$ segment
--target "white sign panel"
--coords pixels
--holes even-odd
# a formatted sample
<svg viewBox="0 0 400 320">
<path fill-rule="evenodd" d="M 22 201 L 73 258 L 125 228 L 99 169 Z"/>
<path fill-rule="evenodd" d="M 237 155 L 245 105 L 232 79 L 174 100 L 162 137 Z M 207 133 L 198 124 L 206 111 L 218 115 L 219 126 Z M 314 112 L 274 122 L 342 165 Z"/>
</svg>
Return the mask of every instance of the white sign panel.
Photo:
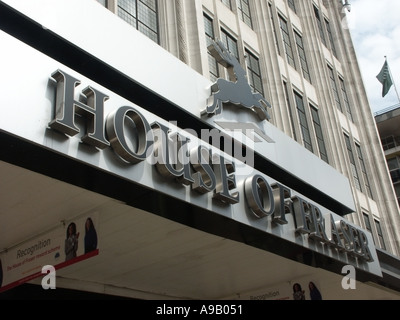
<svg viewBox="0 0 400 320">
<path fill-rule="evenodd" d="M 371 234 L 354 225 L 310 199 L 271 178 L 198 138 L 195 133 L 179 128 L 180 124 L 169 123 L 70 69 L 25 45 L 4 33 L 0 33 L 0 42 L 3 46 L 0 62 L 0 110 L 4 116 L 0 118 L 0 127 L 2 131 L 84 163 L 146 188 L 152 189 L 174 198 L 179 199 L 304 247 L 347 264 L 351 264 L 370 273 L 381 275 L 379 263 Z M 251 145 L 251 141 L 245 141 L 244 145 Z"/>
</svg>

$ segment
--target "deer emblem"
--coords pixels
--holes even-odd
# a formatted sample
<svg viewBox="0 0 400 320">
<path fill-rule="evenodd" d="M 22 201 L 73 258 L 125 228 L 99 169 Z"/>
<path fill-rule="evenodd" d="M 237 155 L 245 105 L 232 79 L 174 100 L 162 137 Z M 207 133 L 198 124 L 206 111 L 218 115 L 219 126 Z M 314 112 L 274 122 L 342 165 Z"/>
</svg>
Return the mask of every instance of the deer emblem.
<svg viewBox="0 0 400 320">
<path fill-rule="evenodd" d="M 221 41 L 217 40 L 207 48 L 216 60 L 228 70 L 231 82 L 220 78 L 211 87 L 211 91 L 213 98 L 213 103 L 204 110 L 202 114 L 207 114 L 210 116 L 220 114 L 222 110 L 223 103 L 229 103 L 242 106 L 242 107 L 250 109 L 256 113 L 261 120 L 269 120 L 270 118 L 267 109 L 267 107 L 271 108 L 270 103 L 259 93 L 254 92 L 248 82 L 245 70 L 242 67 L 236 57 L 229 52 Z"/>
</svg>

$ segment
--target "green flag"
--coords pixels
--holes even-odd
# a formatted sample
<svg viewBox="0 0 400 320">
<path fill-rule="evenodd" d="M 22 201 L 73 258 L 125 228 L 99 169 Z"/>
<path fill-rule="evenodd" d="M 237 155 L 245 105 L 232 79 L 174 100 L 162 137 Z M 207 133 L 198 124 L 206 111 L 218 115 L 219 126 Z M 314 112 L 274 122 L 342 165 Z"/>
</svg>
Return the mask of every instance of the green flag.
<svg viewBox="0 0 400 320">
<path fill-rule="evenodd" d="M 389 67 L 387 62 L 386 60 L 380 72 L 377 77 L 377 78 L 383 86 L 382 95 L 382 97 L 385 97 L 388 92 L 393 84 L 393 82 L 390 74 Z"/>
</svg>

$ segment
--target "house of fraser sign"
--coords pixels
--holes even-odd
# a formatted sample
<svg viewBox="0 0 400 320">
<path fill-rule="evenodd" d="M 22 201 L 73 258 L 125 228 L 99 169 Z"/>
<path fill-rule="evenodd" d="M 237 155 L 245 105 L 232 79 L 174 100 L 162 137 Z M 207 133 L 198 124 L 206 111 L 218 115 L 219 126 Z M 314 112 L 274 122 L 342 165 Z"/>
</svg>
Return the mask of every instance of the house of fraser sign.
<svg viewBox="0 0 400 320">
<path fill-rule="evenodd" d="M 80 80 L 59 69 L 50 76 L 57 84 L 54 117 L 49 123 L 49 128 L 73 137 L 81 132 L 75 121 L 78 116 L 85 121 L 85 131 L 82 135 L 81 141 L 96 148 L 99 152 L 110 147 L 116 156 L 125 162 L 134 166 L 144 161 L 150 161 L 160 175 L 166 179 L 172 179 L 183 188 L 189 187 L 192 191 L 204 195 L 212 194 L 212 198 L 227 206 L 234 206 L 244 200 L 252 215 L 257 219 L 266 219 L 279 228 L 288 227 L 288 215 L 292 215 L 295 225 L 293 232 L 306 237 L 342 255 L 346 256 L 345 260 L 356 259 L 361 264 L 374 262 L 373 247 L 364 231 L 333 214 L 324 212 L 322 207 L 296 194 L 289 188 L 277 182 L 271 184 L 263 174 L 256 173 L 249 176 L 236 175 L 236 167 L 239 161 L 223 152 L 213 152 L 211 146 L 202 144 L 192 148 L 190 142 L 192 137 L 179 131 L 174 132 L 171 128 L 157 121 L 150 123 L 142 113 L 132 106 L 122 106 L 106 115 L 104 111 L 104 104 L 110 98 L 95 88 L 90 86 L 78 93 L 86 99 L 76 99 L 76 87 L 80 84 Z M 245 106 L 258 114 L 262 121 L 269 118 L 268 114 L 261 104 L 256 103 Z M 221 113 L 222 104 L 217 101 L 214 107 L 207 107 L 204 114 Z M 218 98 L 224 94 L 215 83 L 211 93 Z M 243 185 L 242 194 L 237 187 L 239 183 Z M 262 100 L 260 96 L 256 96 L 255 102 Z M 234 103 L 243 106 L 240 101 Z M 230 100 L 225 97 L 224 102 Z"/>
</svg>

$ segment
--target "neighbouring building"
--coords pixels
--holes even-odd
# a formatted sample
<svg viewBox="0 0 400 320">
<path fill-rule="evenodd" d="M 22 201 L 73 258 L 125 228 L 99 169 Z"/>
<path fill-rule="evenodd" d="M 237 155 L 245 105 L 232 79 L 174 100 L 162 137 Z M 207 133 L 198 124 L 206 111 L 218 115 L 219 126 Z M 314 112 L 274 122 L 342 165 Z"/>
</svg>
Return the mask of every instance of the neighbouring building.
<svg viewBox="0 0 400 320">
<path fill-rule="evenodd" d="M 390 174 L 397 198 L 398 203 L 400 204 L 400 159 L 399 155 L 400 147 L 400 132 L 399 128 L 400 120 L 400 105 L 396 105 L 394 106 L 380 111 L 375 114 L 375 118 L 381 140 L 382 145 Z"/>
</svg>

